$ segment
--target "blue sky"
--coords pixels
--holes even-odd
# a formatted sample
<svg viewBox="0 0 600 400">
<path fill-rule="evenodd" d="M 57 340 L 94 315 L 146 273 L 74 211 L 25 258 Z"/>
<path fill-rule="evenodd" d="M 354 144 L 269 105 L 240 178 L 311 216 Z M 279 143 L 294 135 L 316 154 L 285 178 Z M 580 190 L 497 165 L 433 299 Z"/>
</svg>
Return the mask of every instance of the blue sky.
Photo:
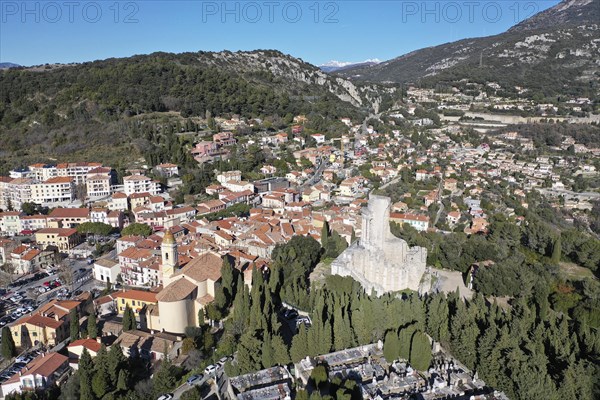
<svg viewBox="0 0 600 400">
<path fill-rule="evenodd" d="M 277 49 L 317 65 L 331 60 L 356 61 L 375 58 L 386 60 L 417 49 L 469 37 L 493 35 L 502 32 L 531 14 L 557 4 L 559 0 L 533 1 L 499 0 L 493 1 L 439 1 L 363 0 L 317 1 L 313 0 L 203 1 L 199 0 L 179 1 L 146 0 L 138 1 L 94 0 L 20 1 L 0 0 L 0 62 L 12 62 L 24 65 L 77 62 L 161 51 L 171 52 L 270 49 Z"/>
</svg>

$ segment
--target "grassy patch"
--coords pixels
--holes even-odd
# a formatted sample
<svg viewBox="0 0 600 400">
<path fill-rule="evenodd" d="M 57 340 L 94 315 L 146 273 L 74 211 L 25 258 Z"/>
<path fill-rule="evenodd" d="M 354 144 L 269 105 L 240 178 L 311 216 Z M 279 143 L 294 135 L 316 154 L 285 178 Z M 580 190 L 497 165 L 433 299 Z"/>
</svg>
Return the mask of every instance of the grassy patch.
<svg viewBox="0 0 600 400">
<path fill-rule="evenodd" d="M 593 279 L 595 278 L 591 270 L 577 265 L 577 264 L 569 262 L 563 262 L 559 263 L 561 274 L 563 274 L 564 278 L 568 280 L 572 280 L 576 281 L 583 280 L 589 278 Z"/>
</svg>

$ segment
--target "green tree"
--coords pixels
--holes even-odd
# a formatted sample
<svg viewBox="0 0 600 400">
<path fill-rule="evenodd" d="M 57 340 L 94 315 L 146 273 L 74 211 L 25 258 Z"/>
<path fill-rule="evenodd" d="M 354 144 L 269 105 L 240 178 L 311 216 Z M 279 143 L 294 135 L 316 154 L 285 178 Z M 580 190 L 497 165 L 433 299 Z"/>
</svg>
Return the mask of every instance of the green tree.
<svg viewBox="0 0 600 400">
<path fill-rule="evenodd" d="M 324 384 L 327 383 L 328 379 L 328 375 L 326 366 L 322 364 L 318 364 L 315 368 L 314 367 L 311 373 L 310 378 L 314 383 L 315 387 L 321 389 Z"/>
<path fill-rule="evenodd" d="M 160 366 L 156 372 L 153 377 L 153 396 L 157 398 L 163 394 L 170 392 L 175 386 L 176 382 L 172 365 L 168 358 L 162 359 L 162 361 Z"/>
<path fill-rule="evenodd" d="M 126 236 L 133 235 L 146 237 L 151 235 L 153 232 L 152 228 L 149 225 L 140 223 L 133 223 L 125 227 L 121 232 L 122 236 Z"/>
<path fill-rule="evenodd" d="M 126 307 L 123 313 L 123 317 L 122 321 L 123 327 L 123 331 L 129 331 L 137 328 L 137 324 L 135 316 L 135 315 L 133 311 L 129 306 L 130 305 L 126 305 Z"/>
<path fill-rule="evenodd" d="M 399 358 L 400 354 L 400 343 L 398 335 L 395 331 L 391 330 L 386 333 L 384 340 L 384 346 L 383 350 L 385 359 L 390 363 Z"/>
<path fill-rule="evenodd" d="M 93 364 L 91 357 L 86 348 L 84 348 L 80 357 L 78 365 L 78 370 L 80 385 L 80 400 L 94 400 L 94 395 L 92 390 L 92 386 Z"/>
<path fill-rule="evenodd" d="M 420 371 L 427 371 L 431 363 L 432 356 L 431 345 L 426 335 L 423 332 L 419 331 L 413 335 L 411 347 L 410 358 L 410 364 L 416 369 Z"/>
<path fill-rule="evenodd" d="M 94 361 L 95 366 L 94 371 L 94 375 L 92 379 L 92 389 L 97 398 L 102 398 L 110 389 L 110 377 L 108 372 L 107 353 L 106 349 L 104 345 L 102 345 Z"/>
<path fill-rule="evenodd" d="M 71 309 L 69 318 L 70 320 L 70 336 L 71 342 L 72 342 L 80 338 L 80 332 L 79 315 L 77 309 L 78 308 L 75 308 Z"/>
<path fill-rule="evenodd" d="M 287 346 L 285 344 L 282 337 L 278 335 L 274 335 L 272 338 L 273 358 L 274 364 L 279 365 L 286 365 L 290 362 L 290 358 Z"/>
<path fill-rule="evenodd" d="M 96 339 L 98 334 L 98 332 L 96 320 L 96 316 L 94 312 L 91 312 L 88 318 L 87 325 L 87 333 L 88 337 L 92 339 Z"/>
<path fill-rule="evenodd" d="M 292 344 L 290 350 L 290 354 L 292 362 L 298 362 L 309 354 L 308 343 L 308 337 L 307 330 L 304 324 L 300 324 L 299 331 L 292 339 Z"/>
<path fill-rule="evenodd" d="M 111 346 L 107 356 L 107 368 L 109 375 L 110 381 L 112 386 L 118 386 L 117 380 L 120 379 L 120 372 L 126 370 L 126 359 L 121 350 L 118 346 Z"/>
<path fill-rule="evenodd" d="M 561 235 L 558 235 L 553 245 L 552 257 L 552 261 L 554 264 L 558 264 L 560 262 L 561 258 Z"/>
<path fill-rule="evenodd" d="M 121 369 L 118 374 L 118 378 L 116 386 L 117 390 L 121 391 L 125 391 L 128 390 L 129 386 L 129 381 L 130 379 L 128 370 L 124 369 Z"/>
<path fill-rule="evenodd" d="M 7 325 L 2 328 L 1 350 L 1 354 L 4 359 L 10 359 L 16 355 L 16 347 L 12 335 L 12 333 Z"/>
</svg>

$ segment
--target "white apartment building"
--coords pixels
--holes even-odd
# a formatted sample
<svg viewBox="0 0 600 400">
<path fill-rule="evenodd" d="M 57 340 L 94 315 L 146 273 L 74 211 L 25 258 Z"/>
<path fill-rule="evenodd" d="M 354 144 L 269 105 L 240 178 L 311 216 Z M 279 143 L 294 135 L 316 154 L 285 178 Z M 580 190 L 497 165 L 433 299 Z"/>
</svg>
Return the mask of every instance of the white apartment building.
<svg viewBox="0 0 600 400">
<path fill-rule="evenodd" d="M 55 177 L 49 179 L 42 183 L 31 184 L 31 201 L 42 206 L 54 207 L 71 203 L 75 198 L 73 178 L 69 177 Z"/>
<path fill-rule="evenodd" d="M 33 164 L 28 167 L 30 172 L 29 177 L 36 180 L 36 181 L 43 182 L 49 179 L 57 176 L 57 170 L 56 166 L 40 163 L 36 163 L 38 164 Z"/>
<path fill-rule="evenodd" d="M 142 193 L 146 192 L 152 195 L 157 195 L 160 191 L 160 185 L 159 183 L 144 175 L 132 175 L 123 178 L 124 186 L 124 191 L 128 196 L 134 193 Z"/>
<path fill-rule="evenodd" d="M 111 195 L 111 179 L 110 175 L 96 174 L 91 175 L 87 175 L 86 180 L 86 184 L 87 194 L 88 198 L 92 199 L 97 198 L 107 197 Z"/>
<path fill-rule="evenodd" d="M 8 208 L 7 200 L 8 194 L 7 188 L 10 181 L 12 181 L 12 178 L 3 176 L 0 176 L 0 209 L 3 210 L 7 210 Z"/>
<path fill-rule="evenodd" d="M 18 178 L 14 179 L 6 184 L 6 192 L 7 196 L 5 197 L 7 205 L 11 205 L 14 210 L 20 209 L 23 203 L 31 202 L 31 187 L 35 180 L 28 178 Z"/>
<path fill-rule="evenodd" d="M 83 163 L 61 163 L 56 166 L 57 176 L 62 177 L 72 177 L 75 185 L 85 184 L 87 175 L 93 170 L 97 168 L 102 167 L 102 163 L 81 162 Z"/>
</svg>

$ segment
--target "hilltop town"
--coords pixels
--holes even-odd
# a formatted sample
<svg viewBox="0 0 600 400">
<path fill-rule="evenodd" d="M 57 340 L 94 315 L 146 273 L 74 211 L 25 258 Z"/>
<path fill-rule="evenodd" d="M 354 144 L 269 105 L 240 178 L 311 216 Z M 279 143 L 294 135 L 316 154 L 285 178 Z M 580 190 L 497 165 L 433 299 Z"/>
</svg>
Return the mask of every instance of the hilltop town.
<svg viewBox="0 0 600 400">
<path fill-rule="evenodd" d="M 523 283 L 536 294 L 540 289 L 519 267 L 540 271 L 539 262 L 552 264 L 560 286 L 545 290 L 544 306 L 575 316 L 598 311 L 575 282 L 585 282 L 585 291 L 598 290 L 597 273 L 600 254 L 598 173 L 600 149 L 596 127 L 577 120 L 558 122 L 569 117 L 546 104 L 504 103 L 492 97 L 464 95 L 465 89 L 448 94 L 411 86 L 401 107 L 358 121 L 340 117 L 335 132 L 316 130 L 310 116 L 298 115 L 275 127 L 234 115 L 193 121 L 194 131 L 179 128 L 190 144 L 185 150 L 194 164 L 150 163 L 141 158 L 118 168 L 96 159 L 85 162 L 37 163 L 10 170 L 0 181 L 0 262 L 3 266 L 2 335 L 13 337 L 0 374 L 3 395 L 60 385 L 84 398 L 102 398 L 107 393 L 124 393 L 134 380 L 149 380 L 141 365 L 156 366 L 153 388 L 135 385 L 135 393 L 157 395 L 172 391 L 175 398 L 195 395 L 245 399 L 301 398 L 308 391 L 335 389 L 364 399 L 405 398 L 441 399 L 456 395 L 488 400 L 515 397 L 515 387 L 503 386 L 489 363 L 460 349 L 486 339 L 486 334 L 464 337 L 448 329 L 461 322 L 448 313 L 448 307 L 459 307 L 505 313 L 518 306 Z M 412 317 L 399 317 L 397 331 L 379 330 L 360 314 L 377 305 L 383 309 L 421 307 Z M 112 358 L 121 372 L 98 383 L 90 376 L 94 392 L 86 394 L 68 375 L 79 368 L 79 380 Z M 492 112 L 514 109 L 539 113 L 525 121 Z M 412 277 L 387 282 L 387 268 L 401 268 Z M 585 98 L 566 102 L 575 115 L 590 102 Z M 343 300 L 343 293 L 358 293 L 359 311 Z M 373 270 L 380 253 L 388 257 L 381 270 Z M 418 254 L 396 267 L 399 254 Z M 359 286 L 352 284 L 336 274 L 357 278 Z M 538 261 L 515 257 L 523 252 Z M 374 287 L 382 298 L 368 297 Z M 249 336 L 242 327 L 256 329 Z"/>
</svg>

